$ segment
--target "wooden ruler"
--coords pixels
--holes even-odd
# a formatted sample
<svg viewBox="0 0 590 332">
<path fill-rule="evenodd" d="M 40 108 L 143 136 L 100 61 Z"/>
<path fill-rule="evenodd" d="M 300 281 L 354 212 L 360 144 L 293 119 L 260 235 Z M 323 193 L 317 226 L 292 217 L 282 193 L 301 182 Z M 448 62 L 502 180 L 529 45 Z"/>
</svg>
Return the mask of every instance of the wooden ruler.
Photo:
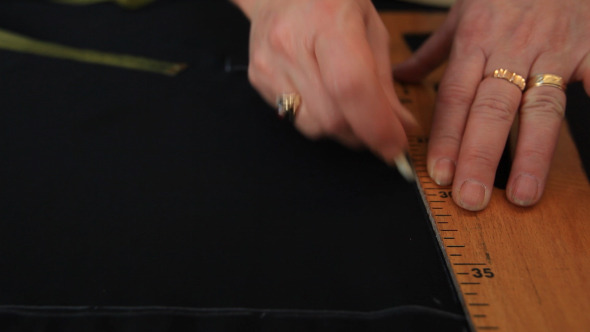
<svg viewBox="0 0 590 332">
<path fill-rule="evenodd" d="M 428 176 L 426 166 L 427 135 L 434 106 L 435 94 L 434 86 L 442 72 L 441 68 L 420 85 L 396 85 L 397 93 L 402 101 L 415 115 L 423 127 L 424 133 L 413 133 L 409 135 L 411 159 L 418 177 L 418 185 L 430 216 L 431 221 L 473 331 L 590 331 L 590 185 L 581 166 L 579 155 L 566 125 L 562 129 L 556 153 L 544 196 L 539 204 L 531 208 L 519 208 L 507 201 L 504 190 L 494 188 L 491 202 L 487 209 L 477 213 L 466 211 L 456 206 L 452 200 L 451 188 L 438 186 Z M 410 53 L 402 38 L 403 33 L 430 33 L 443 21 L 445 13 L 395 13 L 383 12 L 381 16 L 389 30 L 392 41 L 391 50 L 393 64 L 407 57 Z"/>
</svg>

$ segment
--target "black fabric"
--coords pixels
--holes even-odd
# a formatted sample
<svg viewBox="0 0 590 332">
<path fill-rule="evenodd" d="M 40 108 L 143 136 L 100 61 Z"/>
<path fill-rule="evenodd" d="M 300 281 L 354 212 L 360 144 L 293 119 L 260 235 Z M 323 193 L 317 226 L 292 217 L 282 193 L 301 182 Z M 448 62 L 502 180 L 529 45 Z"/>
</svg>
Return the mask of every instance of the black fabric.
<svg viewBox="0 0 590 332">
<path fill-rule="evenodd" d="M 580 154 L 584 169 L 588 178 L 590 179 L 590 133 L 587 128 L 590 124 L 590 99 L 586 93 L 581 82 L 576 82 L 576 83 L 568 85 L 567 94 L 566 119 L 576 145 Z"/>
<path fill-rule="evenodd" d="M 109 4 L 79 7 L 61 6 L 42 1 L 0 1 L 0 27 L 36 38 L 82 47 L 189 63 L 187 71 L 173 78 L 148 73 L 0 51 L 0 331 L 317 331 L 466 330 L 465 318 L 416 188 L 369 153 L 351 151 L 329 141 L 310 142 L 277 116 L 249 85 L 243 65 L 247 63 L 248 22 L 237 9 L 225 1 L 162 1 L 133 13 Z"/>
<path fill-rule="evenodd" d="M 161 308 L 134 308 L 106 309 L 78 308 L 74 309 L 34 308 L 28 307 L 26 311 L 13 308 L 4 311 L 0 317 L 3 331 L 155 331 L 305 331 L 438 331 L 466 331 L 465 327 L 464 316 L 424 307 L 404 306 L 370 313 L 348 312 L 335 312 L 233 309 L 229 310 L 212 310 Z"/>
<path fill-rule="evenodd" d="M 287 123 L 281 121 L 250 86 L 242 66 L 247 60 L 248 22 L 237 9 L 224 1 L 204 2 L 182 1 L 161 2 L 134 13 L 109 4 L 84 7 L 71 7 L 32 1 L 7 1 L 0 4 L 1 27 L 33 37 L 75 46 L 187 62 L 189 69 L 175 78 L 160 75 L 0 51 L 2 160 L 1 168 L 0 233 L 0 331 L 176 330 L 180 327 L 210 330 L 354 330 L 381 331 L 396 327 L 411 330 L 434 325 L 456 330 L 466 323 L 415 188 L 367 152 L 353 152 L 331 142 L 309 142 Z"/>
<path fill-rule="evenodd" d="M 71 7 L 32 1 L 8 1 L 0 4 L 1 27 L 36 38 L 81 47 L 189 63 L 187 71 L 173 78 L 153 74 L 8 52 L 0 52 L 2 160 L 0 254 L 0 331 L 151 330 L 171 331 L 194 327 L 205 330 L 382 331 L 396 327 L 412 331 L 434 326 L 455 330 L 465 328 L 465 320 L 415 187 L 367 152 L 353 152 L 332 142 L 310 142 L 277 116 L 249 85 L 243 66 L 247 61 L 248 22 L 238 10 L 225 1 L 200 2 L 182 1 L 160 2 L 134 13 L 109 4 L 84 7 Z"/>
</svg>

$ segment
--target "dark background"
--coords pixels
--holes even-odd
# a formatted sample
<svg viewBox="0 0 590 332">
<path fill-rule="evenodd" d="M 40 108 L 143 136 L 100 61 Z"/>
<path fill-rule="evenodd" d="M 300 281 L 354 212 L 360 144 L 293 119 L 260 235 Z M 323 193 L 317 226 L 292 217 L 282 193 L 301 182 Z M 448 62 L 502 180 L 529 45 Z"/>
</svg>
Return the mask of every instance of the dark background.
<svg viewBox="0 0 590 332">
<path fill-rule="evenodd" d="M 0 27 L 40 39 L 81 47 L 189 63 L 188 70 L 173 78 L 155 74 L 0 51 L 0 331 L 176 331 L 181 330 L 234 331 L 375 331 L 464 330 L 466 322 L 415 186 L 367 152 L 352 152 L 330 141 L 310 142 L 276 116 L 251 87 L 241 66 L 247 63 L 248 21 L 227 1 L 161 1 L 133 13 L 110 4 L 77 7 L 17 0 L 0 2 Z M 376 2 L 379 8 L 436 10 L 428 7 Z M 578 85 L 569 90 L 579 94 L 579 112 L 589 105 Z M 575 118 L 574 124 L 588 123 L 587 112 L 585 118 Z M 587 137 L 577 135 L 578 141 L 588 142 Z"/>
</svg>

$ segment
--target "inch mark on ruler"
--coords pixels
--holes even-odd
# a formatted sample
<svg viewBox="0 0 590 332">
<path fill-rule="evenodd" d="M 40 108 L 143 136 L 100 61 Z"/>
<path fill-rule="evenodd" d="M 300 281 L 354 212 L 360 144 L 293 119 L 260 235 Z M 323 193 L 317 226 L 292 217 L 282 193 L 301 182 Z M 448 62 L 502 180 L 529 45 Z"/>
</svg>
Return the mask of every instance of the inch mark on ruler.
<svg viewBox="0 0 590 332">
<path fill-rule="evenodd" d="M 463 235 L 466 230 L 461 223 L 455 224 L 457 208 L 452 200 L 452 189 L 448 186 L 439 186 L 431 180 L 426 169 L 425 161 L 428 137 L 409 135 L 409 143 L 412 148 L 409 152 L 416 174 L 418 187 L 423 199 L 442 250 L 446 253 L 446 261 L 454 277 L 455 284 L 465 311 L 468 315 L 469 324 L 474 331 L 501 330 L 496 324 L 488 324 L 493 320 L 488 311 L 493 304 L 486 299 L 485 285 L 493 279 L 495 275 L 492 270 L 491 261 L 486 252 L 485 257 L 479 257 L 480 252 L 472 247 L 473 243 L 468 240 L 470 236 Z"/>
</svg>

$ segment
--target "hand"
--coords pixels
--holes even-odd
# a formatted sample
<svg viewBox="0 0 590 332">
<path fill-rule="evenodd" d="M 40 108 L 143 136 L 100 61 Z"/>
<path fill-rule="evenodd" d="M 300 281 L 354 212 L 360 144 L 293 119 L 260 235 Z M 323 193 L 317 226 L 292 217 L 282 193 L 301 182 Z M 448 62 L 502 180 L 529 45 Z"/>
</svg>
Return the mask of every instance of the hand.
<svg viewBox="0 0 590 332">
<path fill-rule="evenodd" d="M 523 92 L 514 84 L 506 80 L 489 77 L 495 70 L 503 67 L 526 78 L 538 74 L 551 74 L 561 76 L 565 82 L 584 81 L 586 92 L 590 94 L 590 2 L 586 0 L 497 0 L 493 1 L 459 0 L 451 9 L 446 21 L 416 53 L 413 57 L 396 68 L 394 77 L 404 80 L 421 79 L 449 56 L 448 64 L 440 84 L 431 133 L 427 161 L 430 175 L 438 185 L 453 185 L 453 197 L 456 203 L 466 209 L 476 211 L 486 208 L 490 199 L 496 170 L 516 114 L 520 110 L 517 144 L 506 192 L 508 200 L 520 206 L 529 206 L 538 202 L 544 190 L 546 180 L 565 110 L 566 96 L 561 89 L 546 86 L 530 87 Z"/>
<path fill-rule="evenodd" d="M 404 127 L 408 128 L 415 125 L 415 121 L 408 111 L 401 105 L 394 91 L 388 46 L 389 36 L 377 12 L 370 0 L 233 0 L 251 20 L 249 78 L 252 84 L 269 103 L 275 106 L 277 94 L 295 92 L 301 95 L 301 103 L 297 111 L 294 125 L 309 139 L 331 138 L 350 148 L 368 148 L 390 164 L 404 151 L 407 141 Z"/>
</svg>

